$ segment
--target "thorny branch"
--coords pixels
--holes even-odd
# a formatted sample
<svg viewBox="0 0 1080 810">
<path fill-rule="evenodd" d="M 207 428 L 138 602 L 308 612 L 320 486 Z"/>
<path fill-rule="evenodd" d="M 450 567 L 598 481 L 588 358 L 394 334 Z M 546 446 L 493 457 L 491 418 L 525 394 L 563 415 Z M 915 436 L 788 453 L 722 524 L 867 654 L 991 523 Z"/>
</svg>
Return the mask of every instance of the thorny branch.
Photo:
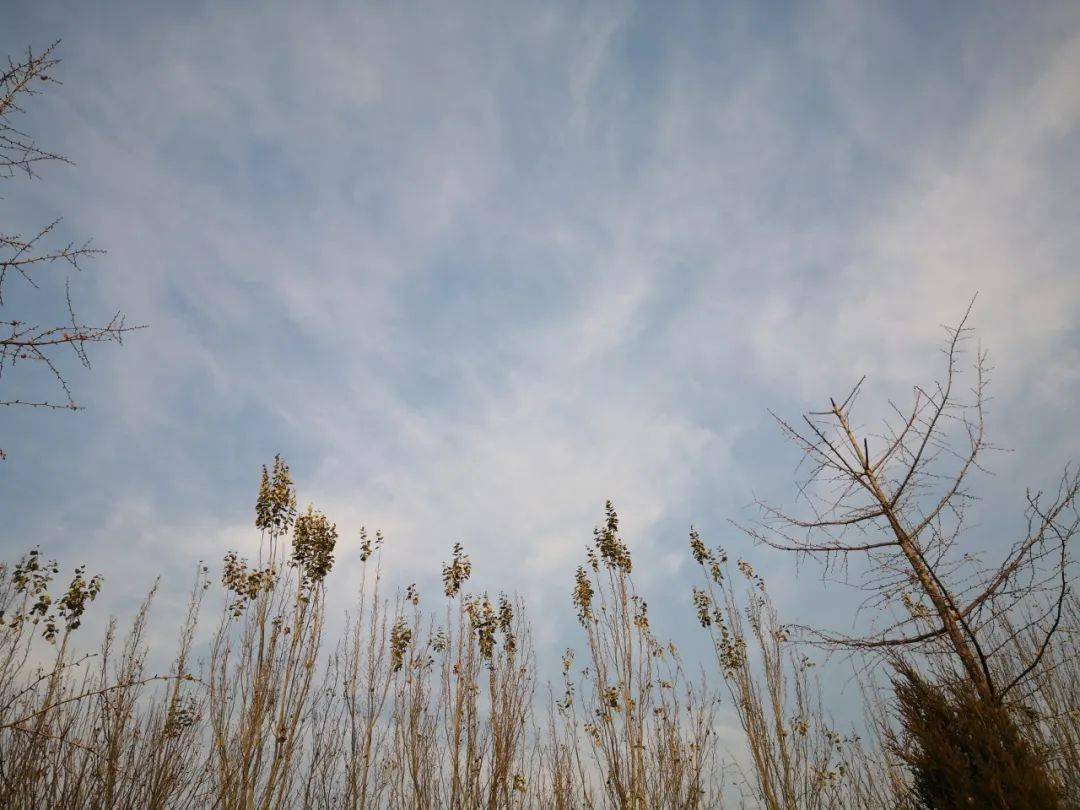
<svg viewBox="0 0 1080 810">
<path fill-rule="evenodd" d="M 798 492 L 812 513 L 804 517 L 761 502 L 762 520 L 755 526 L 738 526 L 754 540 L 777 549 L 824 560 L 826 571 L 839 565 L 846 574 L 852 554 L 866 560 L 861 587 L 870 592 L 869 605 L 895 618 L 885 630 L 850 637 L 801 628 L 812 641 L 854 649 L 947 653 L 960 663 L 964 675 L 985 699 L 1000 701 L 1037 668 L 1059 627 L 1068 590 L 1070 542 L 1080 528 L 1080 473 L 1067 467 L 1054 500 L 1044 505 L 1042 495 L 1028 495 L 1029 531 L 994 569 L 979 568 L 976 557 L 960 551 L 967 505 L 974 499 L 968 487 L 972 472 L 982 470 L 981 457 L 994 447 L 985 439 L 985 408 L 989 368 L 985 351 L 975 353 L 973 383 L 967 395 L 960 392 L 960 358 L 971 331 L 968 325 L 974 298 L 957 327 L 947 327 L 944 377 L 931 387 L 915 387 L 911 408 L 905 412 L 893 403 L 882 434 L 865 433 L 851 418 L 864 377 L 839 404 L 832 399 L 827 410 L 805 414 L 805 430 L 773 414 L 781 429 L 812 463 L 810 476 Z M 1042 640 L 1031 660 L 1011 679 L 999 673 L 984 643 L 1023 609 L 1041 614 Z M 884 448 L 876 458 L 870 450 L 880 443 Z"/>
<path fill-rule="evenodd" d="M 79 410 L 64 371 L 61 354 L 69 349 L 82 366 L 91 367 L 87 348 L 90 344 L 120 342 L 127 333 L 145 327 L 128 325 L 122 313 L 118 312 L 104 323 L 86 323 L 78 317 L 71 300 L 70 279 L 65 279 L 66 319 L 44 322 L 16 317 L 3 318 L 3 307 L 9 305 L 8 286 L 11 279 L 19 279 L 34 290 L 40 289 L 38 277 L 43 268 L 61 264 L 69 271 L 81 271 L 81 261 L 105 253 L 88 242 L 54 243 L 53 238 L 62 219 L 57 218 L 30 236 L 0 231 L 0 386 L 4 385 L 4 374 L 21 362 L 37 364 L 61 391 L 62 399 L 14 396 L 0 387 L 0 405 L 66 410 Z M 45 149 L 31 136 L 15 126 L 14 117 L 24 112 L 22 103 L 41 92 L 42 85 L 59 84 L 50 72 L 60 63 L 56 55 L 58 40 L 39 54 L 30 49 L 18 60 L 10 58 L 0 74 L 0 180 L 10 180 L 20 175 L 33 179 L 40 164 L 49 162 L 72 163 L 65 156 Z"/>
</svg>

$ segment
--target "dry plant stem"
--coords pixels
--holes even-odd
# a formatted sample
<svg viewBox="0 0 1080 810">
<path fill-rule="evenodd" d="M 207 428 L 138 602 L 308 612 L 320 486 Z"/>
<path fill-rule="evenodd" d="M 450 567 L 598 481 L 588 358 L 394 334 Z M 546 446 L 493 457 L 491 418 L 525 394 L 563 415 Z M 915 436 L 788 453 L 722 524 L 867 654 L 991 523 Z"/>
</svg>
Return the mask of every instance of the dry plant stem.
<svg viewBox="0 0 1080 810">
<path fill-rule="evenodd" d="M 565 695 L 558 707 L 567 721 L 567 740 L 574 751 L 582 735 L 602 781 L 608 805 L 626 808 L 707 806 L 718 800 L 717 786 L 710 781 L 719 771 L 714 730 L 716 695 L 705 683 L 699 687 L 686 678 L 675 646 L 661 644 L 651 632 L 646 602 L 636 593 L 631 577 L 632 562 L 629 550 L 618 534 L 618 517 L 609 502 L 605 524 L 595 530 L 593 547 L 588 550 L 587 564 L 577 570 L 572 599 L 585 635 L 588 658 L 578 685 L 571 680 L 572 654 L 564 658 Z M 587 768 L 575 762 L 584 794 L 588 792 Z M 554 751 L 561 753 L 556 735 Z"/>
</svg>

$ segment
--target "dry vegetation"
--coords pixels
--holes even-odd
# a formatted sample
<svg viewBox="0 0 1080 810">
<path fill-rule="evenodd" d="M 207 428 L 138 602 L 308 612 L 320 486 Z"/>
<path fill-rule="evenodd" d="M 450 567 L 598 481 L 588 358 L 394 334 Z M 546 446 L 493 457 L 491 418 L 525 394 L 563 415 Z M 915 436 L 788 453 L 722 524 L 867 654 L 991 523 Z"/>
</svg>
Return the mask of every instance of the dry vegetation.
<svg viewBox="0 0 1080 810">
<path fill-rule="evenodd" d="M 563 658 L 563 684 L 540 691 L 525 606 L 511 596 L 468 592 L 473 562 L 458 544 L 443 567 L 441 605 L 428 609 L 414 585 L 388 592 L 381 565 L 383 538 L 362 533 L 358 541 L 364 568 L 356 603 L 337 642 L 325 638 L 325 590 L 338 542 L 337 528 L 313 507 L 299 513 L 289 468 L 277 458 L 262 476 L 255 516 L 261 542 L 254 560 L 226 553 L 220 573 L 221 610 L 199 639 L 207 594 L 220 591 L 207 567 L 199 567 L 169 672 L 148 674 L 146 628 L 153 590 L 123 638 L 113 621 L 95 653 L 79 652 L 74 640 L 102 582 L 78 568 L 63 593 L 54 590 L 58 566 L 35 551 L 2 572 L 0 591 L 0 802 L 9 807 L 709 807 L 727 804 L 782 808 L 951 806 L 925 798 L 980 786 L 1006 799 L 978 806 L 1048 806 L 1045 797 L 1075 806 L 1080 768 L 1080 678 L 1075 631 L 1079 605 L 1067 594 L 1051 643 L 1033 620 L 998 626 L 997 673 L 1019 679 L 1014 701 L 989 704 L 938 657 L 895 659 L 898 701 L 882 686 L 866 683 L 869 743 L 835 729 L 822 705 L 811 663 L 777 617 L 763 581 L 744 560 L 733 565 L 692 530 L 688 550 L 703 572 L 687 603 L 713 642 L 715 665 L 689 677 L 676 647 L 657 638 L 632 577 L 633 561 L 610 503 L 569 594 L 583 633 Z M 1040 800 L 1018 805 L 1002 758 L 1025 776 Z M 719 738 L 731 717 L 742 735 L 737 748 Z M 980 748 L 978 732 L 989 728 L 994 746 Z M 981 778 L 987 773 L 1004 774 L 1004 785 Z"/>
</svg>

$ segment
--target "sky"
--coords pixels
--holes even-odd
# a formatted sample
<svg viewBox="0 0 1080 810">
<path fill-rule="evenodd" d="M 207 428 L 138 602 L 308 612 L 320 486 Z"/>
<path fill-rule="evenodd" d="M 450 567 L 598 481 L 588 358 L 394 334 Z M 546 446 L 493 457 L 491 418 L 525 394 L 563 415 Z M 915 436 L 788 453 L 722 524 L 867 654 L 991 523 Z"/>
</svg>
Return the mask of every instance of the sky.
<svg viewBox="0 0 1080 810">
<path fill-rule="evenodd" d="M 149 328 L 92 355 L 93 369 L 67 367 L 80 413 L 1 412 L 0 555 L 11 561 L 30 547 L 105 574 L 104 609 L 127 615 L 158 574 L 163 628 L 184 598 L 196 563 L 257 546 L 252 511 L 260 466 L 281 452 L 292 467 L 302 504 L 313 502 L 336 522 L 342 537 L 332 587 L 347 597 L 356 584 L 359 527 L 384 531 L 391 580 L 435 595 L 439 564 L 459 540 L 474 557 L 474 587 L 519 591 L 531 607 L 540 654 L 552 660 L 576 640 L 568 587 L 607 498 L 615 502 L 657 630 L 700 650 L 688 594 L 694 575 L 685 542 L 690 525 L 761 570 L 785 615 L 847 629 L 851 599 L 817 570 L 754 546 L 728 522 L 754 517 L 753 499 L 794 500 L 798 457 L 767 412 L 798 418 L 867 376 L 867 424 L 887 395 L 903 397 L 941 372 L 942 324 L 955 324 L 977 291 L 973 323 L 994 367 L 988 430 L 1005 452 L 990 459 L 971 547 L 994 551 L 1022 532 L 1024 487 L 1052 488 L 1063 467 L 1080 456 L 1080 5 L 1045 3 L 94 3 L 8 0 L 0 43 L 7 55 L 60 40 L 59 85 L 34 100 L 21 124 L 77 165 L 48 167 L 38 180 L 7 183 L 0 205 L 6 228 L 28 229 L 62 214 L 64 239 L 92 238 L 109 252 L 72 280 L 73 295 L 89 321 L 120 311 Z M 58 282 L 4 304 L 40 312 Z"/>
</svg>

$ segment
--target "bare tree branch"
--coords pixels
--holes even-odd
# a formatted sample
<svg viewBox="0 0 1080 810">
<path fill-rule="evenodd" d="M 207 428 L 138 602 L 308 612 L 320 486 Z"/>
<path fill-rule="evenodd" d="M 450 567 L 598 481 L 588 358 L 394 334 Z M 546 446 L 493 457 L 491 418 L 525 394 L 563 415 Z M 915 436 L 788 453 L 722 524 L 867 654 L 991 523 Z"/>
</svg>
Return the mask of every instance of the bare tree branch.
<svg viewBox="0 0 1080 810">
<path fill-rule="evenodd" d="M 4 317 L 3 307 L 9 304 L 7 286 L 11 280 L 24 282 L 32 291 L 42 289 L 37 276 L 43 269 L 57 265 L 69 272 L 82 270 L 81 261 L 104 254 L 90 242 L 53 244 L 53 240 L 62 219 L 56 218 L 31 236 L 0 232 L 0 405 L 62 410 L 78 410 L 65 372 L 61 353 L 69 349 L 82 366 L 90 368 L 88 345 L 104 343 L 121 343 L 125 334 L 145 327 L 128 325 L 122 313 L 118 311 L 105 323 L 86 323 L 78 317 L 71 297 L 70 278 L 65 278 L 66 321 L 62 315 L 52 322 L 29 322 L 19 317 Z M 71 163 L 66 157 L 43 148 L 29 135 L 14 126 L 13 117 L 23 112 L 22 103 L 41 92 L 41 86 L 58 83 L 50 72 L 60 63 L 54 54 L 60 42 L 55 42 L 39 54 L 29 49 L 21 59 L 8 59 L 7 66 L 0 74 L 0 180 L 10 180 L 19 175 L 34 179 L 38 165 L 45 162 Z M 12 395 L 3 386 L 5 373 L 21 362 L 39 365 L 53 381 L 63 395 L 62 402 L 46 398 Z"/>
<path fill-rule="evenodd" d="M 959 543 L 967 528 L 966 511 L 973 498 L 968 482 L 973 472 L 982 471 L 981 455 L 994 448 L 986 441 L 984 404 L 987 399 L 987 354 L 976 351 L 970 399 L 959 390 L 959 357 L 969 334 L 974 297 L 956 327 L 948 327 L 943 378 L 928 388 L 917 385 L 911 409 L 904 413 L 890 401 L 893 414 L 878 437 L 886 446 L 876 458 L 871 452 L 871 435 L 861 435 L 851 416 L 865 377 L 839 402 L 832 398 L 828 409 L 803 415 L 808 434 L 773 413 L 782 430 L 814 464 L 809 480 L 799 486 L 799 496 L 813 513 L 804 517 L 759 501 L 763 519 L 759 526 L 736 525 L 754 540 L 775 549 L 823 557 L 826 568 L 840 567 L 846 579 L 852 554 L 866 560 L 860 587 L 869 593 L 859 610 L 874 609 L 888 615 L 907 614 L 885 630 L 849 637 L 802 628 L 819 643 L 861 650 L 918 650 L 933 655 L 947 654 L 958 660 L 971 684 L 984 699 L 999 701 L 1036 670 L 1060 625 L 1068 588 L 1069 542 L 1080 529 L 1080 519 L 1062 520 L 1067 510 L 1076 511 L 1080 474 L 1066 469 L 1056 499 L 1044 508 L 1039 495 L 1028 495 L 1029 531 L 997 567 L 987 569 Z M 1041 636 L 1030 661 L 1004 684 L 992 662 L 1002 645 L 988 650 L 984 637 L 998 643 L 1006 626 L 1018 633 L 1011 617 L 1022 607 L 1032 619 L 1019 632 L 1041 627 Z"/>
</svg>

